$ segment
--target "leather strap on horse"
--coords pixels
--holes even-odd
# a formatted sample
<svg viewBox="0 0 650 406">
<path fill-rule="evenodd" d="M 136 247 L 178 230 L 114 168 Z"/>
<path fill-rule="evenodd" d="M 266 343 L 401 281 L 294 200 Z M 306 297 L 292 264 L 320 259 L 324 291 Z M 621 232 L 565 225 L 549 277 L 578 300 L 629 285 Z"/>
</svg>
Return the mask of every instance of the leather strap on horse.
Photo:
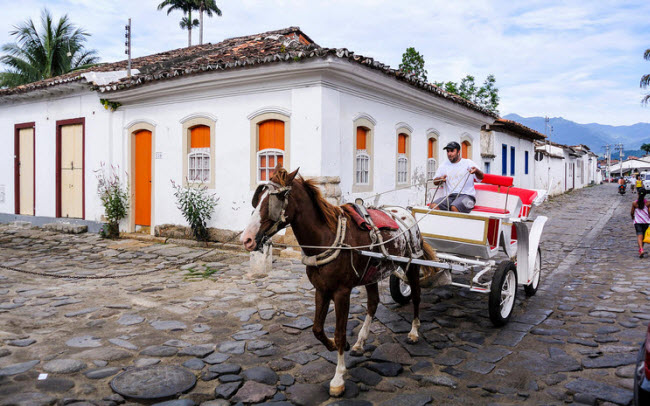
<svg viewBox="0 0 650 406">
<path fill-rule="evenodd" d="M 338 224 L 336 238 L 330 247 L 325 251 L 317 255 L 311 256 L 302 255 L 302 263 L 307 266 L 314 266 L 316 267 L 324 265 L 333 261 L 338 257 L 341 251 L 341 246 L 343 246 L 343 240 L 345 239 L 347 218 L 339 214 L 338 220 Z"/>
</svg>

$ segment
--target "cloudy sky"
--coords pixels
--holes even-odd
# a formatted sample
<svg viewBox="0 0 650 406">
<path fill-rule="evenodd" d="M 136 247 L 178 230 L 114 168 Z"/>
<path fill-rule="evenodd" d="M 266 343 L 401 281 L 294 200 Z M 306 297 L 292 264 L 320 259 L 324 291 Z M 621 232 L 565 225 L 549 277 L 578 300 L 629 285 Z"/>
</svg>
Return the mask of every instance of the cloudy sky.
<svg viewBox="0 0 650 406">
<path fill-rule="evenodd" d="M 425 1 L 341 0 L 328 1 L 282 0 L 216 0 L 224 16 L 206 19 L 204 42 L 218 42 L 225 38 L 262 32 L 297 25 L 322 47 L 346 47 L 359 54 L 369 56 L 396 68 L 406 47 L 414 47 L 425 57 L 429 81 L 457 81 L 471 73 L 481 83 L 489 73 L 495 74 L 501 97 L 500 114 L 516 113 L 523 116 L 561 117 L 582 123 L 597 122 L 603 124 L 624 125 L 650 121 L 650 108 L 639 104 L 644 91 L 638 87 L 641 76 L 650 72 L 650 62 L 643 59 L 643 51 L 650 47 L 650 3 L 646 0 L 633 1 L 577 0 L 572 1 L 536 0 L 516 1 Z M 155 7 L 161 0 L 22 0 L 18 2 L 0 0 L 3 12 L 0 18 L 0 44 L 12 41 L 9 33 L 14 25 L 28 18 L 38 19 L 42 8 L 47 6 L 57 17 L 67 13 L 71 19 L 92 34 L 88 45 L 98 50 L 103 62 L 124 59 L 124 23 L 130 16 L 133 26 L 133 56 L 141 56 L 187 45 L 187 33 L 179 28 L 180 12 L 158 12 Z M 198 43 L 198 32 L 194 36 L 193 43 Z"/>
</svg>

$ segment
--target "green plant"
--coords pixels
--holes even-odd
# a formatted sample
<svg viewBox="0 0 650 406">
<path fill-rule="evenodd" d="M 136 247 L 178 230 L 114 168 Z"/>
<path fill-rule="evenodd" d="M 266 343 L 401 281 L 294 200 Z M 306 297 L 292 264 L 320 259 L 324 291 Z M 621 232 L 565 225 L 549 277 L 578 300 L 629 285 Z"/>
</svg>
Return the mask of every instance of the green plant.
<svg viewBox="0 0 650 406">
<path fill-rule="evenodd" d="M 427 82 L 427 72 L 424 68 L 425 62 L 423 56 L 417 51 L 412 47 L 407 48 L 402 57 L 402 62 L 399 66 L 399 69 L 405 73 L 406 75 L 413 76 L 417 79 Z"/>
<path fill-rule="evenodd" d="M 100 99 L 100 103 L 104 106 L 105 109 L 109 109 L 110 107 L 111 111 L 113 111 L 117 110 L 122 104 L 118 102 L 113 102 L 106 99 Z"/>
<path fill-rule="evenodd" d="M 128 213 L 129 203 L 129 191 L 128 184 L 123 185 L 120 179 L 119 168 L 111 165 L 109 170 L 103 162 L 100 169 L 95 171 L 98 182 L 98 194 L 104 207 L 107 224 L 100 232 L 103 237 L 114 238 L 119 237 L 119 221 L 126 217 Z"/>
<path fill-rule="evenodd" d="M 206 187 L 202 186 L 196 187 L 178 185 L 172 181 L 172 185 L 175 190 L 174 195 L 176 199 L 177 206 L 185 219 L 189 224 L 196 239 L 200 241 L 208 241 L 207 221 L 211 218 L 213 211 L 219 200 L 214 194 L 209 194 Z"/>
<path fill-rule="evenodd" d="M 208 279 L 220 270 L 213 268 L 205 268 L 204 270 L 192 268 L 187 271 L 187 276 L 186 274 L 185 279 L 192 278 L 190 279 L 197 278 Z"/>
</svg>

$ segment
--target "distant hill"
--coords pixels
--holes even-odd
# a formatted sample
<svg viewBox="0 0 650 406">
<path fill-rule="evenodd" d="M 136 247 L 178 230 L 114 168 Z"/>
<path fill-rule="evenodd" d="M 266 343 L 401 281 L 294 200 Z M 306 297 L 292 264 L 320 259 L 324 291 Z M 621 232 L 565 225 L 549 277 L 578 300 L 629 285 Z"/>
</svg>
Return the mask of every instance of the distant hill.
<svg viewBox="0 0 650 406">
<path fill-rule="evenodd" d="M 554 128 L 550 140 L 561 144 L 570 145 L 584 144 L 597 154 L 604 153 L 603 145 L 624 143 L 626 157 L 630 154 L 640 156 L 639 147 L 645 143 L 650 143 L 650 123 L 639 123 L 628 126 L 613 126 L 594 123 L 586 124 L 581 124 L 559 117 L 549 118 L 549 125 Z M 516 114 L 507 114 L 504 118 L 518 122 L 541 133 L 545 133 L 545 126 L 544 117 L 522 117 Z"/>
</svg>

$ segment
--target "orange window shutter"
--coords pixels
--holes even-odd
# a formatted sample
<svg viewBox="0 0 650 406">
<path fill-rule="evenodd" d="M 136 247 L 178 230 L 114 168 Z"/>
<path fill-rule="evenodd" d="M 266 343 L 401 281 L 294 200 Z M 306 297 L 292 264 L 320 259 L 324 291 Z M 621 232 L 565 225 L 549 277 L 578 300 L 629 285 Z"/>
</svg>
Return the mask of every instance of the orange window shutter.
<svg viewBox="0 0 650 406">
<path fill-rule="evenodd" d="M 357 127 L 357 150 L 366 150 L 367 148 L 367 130 L 361 127 Z"/>
<path fill-rule="evenodd" d="M 461 145 L 461 154 L 462 158 L 467 159 L 468 157 L 468 144 L 465 140 Z"/>
<path fill-rule="evenodd" d="M 259 124 L 259 150 L 270 149 L 268 148 L 283 150 L 285 149 L 284 130 L 284 122 L 279 120 L 268 120 Z"/>
<path fill-rule="evenodd" d="M 428 158 L 433 158 L 434 144 L 435 143 L 434 139 L 430 138 L 428 141 Z"/>
<path fill-rule="evenodd" d="M 202 125 L 195 127 L 191 129 L 191 140 L 190 144 L 191 144 L 190 148 L 210 148 L 210 127 Z"/>
<path fill-rule="evenodd" d="M 398 153 L 401 154 L 406 154 L 406 141 L 407 135 L 405 134 L 399 134 L 398 139 Z"/>
</svg>

